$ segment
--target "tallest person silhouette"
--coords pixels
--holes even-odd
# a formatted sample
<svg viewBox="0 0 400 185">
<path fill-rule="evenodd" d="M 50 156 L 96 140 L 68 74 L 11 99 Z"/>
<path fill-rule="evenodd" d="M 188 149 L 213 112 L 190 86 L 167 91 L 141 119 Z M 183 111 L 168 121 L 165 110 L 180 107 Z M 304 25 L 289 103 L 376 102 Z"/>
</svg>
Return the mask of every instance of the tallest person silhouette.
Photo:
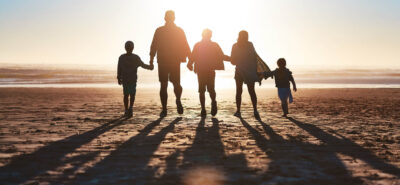
<svg viewBox="0 0 400 185">
<path fill-rule="evenodd" d="M 160 27 L 156 29 L 151 46 L 150 57 L 150 64 L 153 64 L 154 58 L 157 54 L 158 70 L 158 74 L 161 87 L 160 88 L 160 97 L 162 106 L 162 110 L 159 116 L 163 117 L 167 115 L 167 104 L 168 94 L 167 95 L 168 80 L 172 83 L 174 87 L 174 91 L 176 98 L 177 110 L 179 114 L 183 114 L 183 107 L 181 103 L 181 99 L 182 89 L 180 82 L 180 62 L 186 62 L 186 58 L 190 56 L 191 52 L 184 31 L 174 23 L 175 19 L 175 15 L 174 11 L 170 10 L 165 12 L 165 25 Z"/>
</svg>

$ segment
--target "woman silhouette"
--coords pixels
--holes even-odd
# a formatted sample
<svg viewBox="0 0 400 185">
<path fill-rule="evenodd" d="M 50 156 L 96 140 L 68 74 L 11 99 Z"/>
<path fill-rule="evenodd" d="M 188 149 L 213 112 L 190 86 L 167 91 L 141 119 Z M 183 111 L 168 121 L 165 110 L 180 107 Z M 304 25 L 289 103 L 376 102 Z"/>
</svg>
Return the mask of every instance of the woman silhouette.
<svg viewBox="0 0 400 185">
<path fill-rule="evenodd" d="M 255 82 L 258 81 L 257 68 L 257 55 L 254 47 L 252 43 L 248 41 L 248 32 L 243 30 L 239 32 L 237 43 L 233 45 L 231 53 L 231 61 L 233 65 L 236 65 L 235 75 L 236 87 L 236 100 L 237 110 L 234 116 L 240 117 L 241 115 L 240 109 L 241 105 L 241 99 L 243 83 L 247 84 L 248 89 L 251 99 L 254 111 L 254 115 L 256 119 L 260 119 L 259 114 L 257 110 L 257 98 L 254 87 L 255 87 Z"/>
</svg>

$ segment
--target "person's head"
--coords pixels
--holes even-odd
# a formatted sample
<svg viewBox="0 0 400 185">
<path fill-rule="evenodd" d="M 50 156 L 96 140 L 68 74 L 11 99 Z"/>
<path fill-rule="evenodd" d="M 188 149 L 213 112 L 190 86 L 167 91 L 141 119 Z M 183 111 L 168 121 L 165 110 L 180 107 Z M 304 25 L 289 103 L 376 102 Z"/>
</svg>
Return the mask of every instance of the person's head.
<svg viewBox="0 0 400 185">
<path fill-rule="evenodd" d="M 248 42 L 248 32 L 244 30 L 243 30 L 239 32 L 238 40 L 236 40 L 240 43 L 243 43 Z"/>
<path fill-rule="evenodd" d="M 210 40 L 212 36 L 212 31 L 209 29 L 204 29 L 202 33 L 202 38 L 206 40 Z"/>
<path fill-rule="evenodd" d="M 132 53 L 134 48 L 134 43 L 131 41 L 127 41 L 125 44 L 125 49 L 127 53 Z"/>
<path fill-rule="evenodd" d="M 278 67 L 281 68 L 285 68 L 286 66 L 286 60 L 283 58 L 279 58 L 277 62 Z"/>
<path fill-rule="evenodd" d="M 175 12 L 171 10 L 167 10 L 169 11 L 166 11 L 165 16 L 164 18 L 167 23 L 173 23 L 175 20 Z"/>
</svg>

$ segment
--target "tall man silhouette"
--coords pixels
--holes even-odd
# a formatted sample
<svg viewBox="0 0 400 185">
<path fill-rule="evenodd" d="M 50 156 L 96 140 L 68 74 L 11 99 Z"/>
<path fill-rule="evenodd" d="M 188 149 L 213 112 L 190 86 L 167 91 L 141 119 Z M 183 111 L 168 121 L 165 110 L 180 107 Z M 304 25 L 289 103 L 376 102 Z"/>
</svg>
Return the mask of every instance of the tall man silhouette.
<svg viewBox="0 0 400 185">
<path fill-rule="evenodd" d="M 162 107 L 162 111 L 160 114 L 161 118 L 167 115 L 167 105 L 168 93 L 167 95 L 168 80 L 172 83 L 174 87 L 174 91 L 176 98 L 177 110 L 179 114 L 183 114 L 183 107 L 181 101 L 182 88 L 180 84 L 180 62 L 186 62 L 186 58 L 190 56 L 191 52 L 184 32 L 180 27 L 176 26 L 174 22 L 175 18 L 175 13 L 171 10 L 165 12 L 165 25 L 160 27 L 156 29 L 151 46 L 150 57 L 150 64 L 153 64 L 154 58 L 157 53 L 158 70 L 158 74 L 161 87 L 160 90 L 160 96 Z"/>
</svg>

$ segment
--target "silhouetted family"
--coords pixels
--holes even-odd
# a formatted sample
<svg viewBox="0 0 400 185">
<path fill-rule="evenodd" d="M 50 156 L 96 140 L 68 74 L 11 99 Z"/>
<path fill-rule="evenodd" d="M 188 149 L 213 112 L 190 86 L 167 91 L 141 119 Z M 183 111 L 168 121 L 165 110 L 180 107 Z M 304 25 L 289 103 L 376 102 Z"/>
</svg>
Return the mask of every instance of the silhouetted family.
<svg viewBox="0 0 400 185">
<path fill-rule="evenodd" d="M 224 61 L 230 61 L 232 65 L 236 66 L 235 74 L 236 90 L 236 102 L 237 110 L 234 116 L 241 117 L 241 99 L 243 83 L 246 84 L 251 98 L 255 118 L 260 119 L 257 107 L 257 98 L 255 90 L 255 83 L 261 81 L 260 77 L 266 79 L 270 77 L 275 78 L 275 83 L 278 90 L 278 94 L 282 104 L 283 116 L 287 117 L 288 111 L 288 99 L 291 104 L 293 100 L 290 87 L 290 82 L 292 82 L 293 90 L 297 91 L 296 85 L 294 79 L 290 70 L 286 68 L 286 62 L 284 58 L 280 58 L 277 62 L 278 68 L 273 71 L 268 71 L 258 72 L 258 65 L 257 61 L 259 58 L 252 43 L 248 41 L 248 32 L 244 31 L 240 31 L 237 41 L 232 48 L 230 57 L 224 54 L 219 45 L 211 40 L 212 34 L 211 30 L 205 29 L 202 34 L 202 40 L 194 45 L 193 51 L 191 51 L 184 32 L 181 28 L 175 25 L 175 13 L 170 10 L 165 13 L 165 25 L 156 29 L 151 46 L 149 65 L 144 64 L 140 57 L 133 53 L 134 45 L 133 41 L 127 41 L 125 44 L 126 53 L 119 57 L 117 74 L 118 84 L 123 85 L 125 116 L 132 117 L 133 109 L 133 104 L 135 99 L 138 67 L 154 70 L 154 58 L 157 54 L 158 69 L 158 73 L 160 84 L 160 96 L 162 107 L 160 117 L 165 117 L 167 114 L 167 102 L 168 98 L 167 89 L 169 80 L 173 85 L 176 98 L 177 112 L 183 114 L 183 107 L 181 102 L 182 88 L 180 81 L 180 64 L 190 58 L 186 68 L 197 73 L 199 88 L 199 95 L 201 106 L 201 116 L 205 117 L 207 113 L 205 107 L 205 92 L 208 91 L 212 101 L 211 106 L 211 113 L 214 117 L 217 113 L 217 107 L 215 87 L 215 70 L 224 70 Z"/>
</svg>

